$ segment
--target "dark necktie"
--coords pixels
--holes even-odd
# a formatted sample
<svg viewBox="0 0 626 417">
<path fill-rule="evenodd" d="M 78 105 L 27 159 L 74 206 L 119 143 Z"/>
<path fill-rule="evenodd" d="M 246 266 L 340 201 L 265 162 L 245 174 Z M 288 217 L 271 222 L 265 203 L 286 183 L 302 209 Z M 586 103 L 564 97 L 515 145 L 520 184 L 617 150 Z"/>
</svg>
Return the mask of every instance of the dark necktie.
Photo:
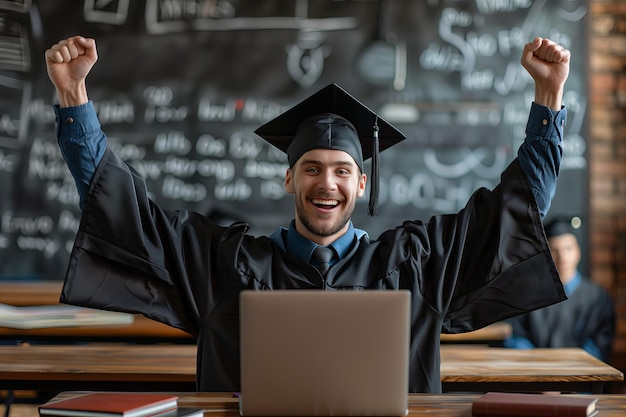
<svg viewBox="0 0 626 417">
<path fill-rule="evenodd" d="M 317 246 L 313 253 L 312 257 L 316 261 L 318 270 L 325 276 L 330 266 L 330 263 L 334 256 L 334 252 L 332 248 L 324 246 Z"/>
</svg>

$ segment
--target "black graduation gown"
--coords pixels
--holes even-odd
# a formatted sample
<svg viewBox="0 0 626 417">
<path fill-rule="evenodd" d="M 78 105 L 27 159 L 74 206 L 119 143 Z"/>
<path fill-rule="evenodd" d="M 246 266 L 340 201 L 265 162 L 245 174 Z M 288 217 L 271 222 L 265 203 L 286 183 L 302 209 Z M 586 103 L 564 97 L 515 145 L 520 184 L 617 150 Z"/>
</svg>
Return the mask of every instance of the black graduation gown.
<svg viewBox="0 0 626 417">
<path fill-rule="evenodd" d="M 550 254 L 535 201 L 517 159 L 502 173 L 502 184 L 492 191 L 479 189 L 459 214 L 433 217 L 426 222 L 408 221 L 373 240 L 362 237 L 346 258 L 333 266 L 324 280 L 316 268 L 282 250 L 267 237 L 256 237 L 246 234 L 248 228 L 244 223 L 222 228 L 195 212 L 163 210 L 150 201 L 143 179 L 111 151 L 107 150 L 93 178 L 72 253 L 61 297 L 62 302 L 98 308 L 138 313 L 186 331 L 195 336 L 198 344 L 197 387 L 200 391 L 239 391 L 238 294 L 243 289 L 271 290 L 280 289 L 323 289 L 328 290 L 409 289 L 412 295 L 412 314 L 409 388 L 411 392 L 440 392 L 440 332 L 464 332 L 474 330 L 497 321 L 566 299 Z"/>
<path fill-rule="evenodd" d="M 599 349 L 601 355 L 600 359 L 606 361 L 610 359 L 615 332 L 616 322 L 614 303 L 609 293 L 602 287 L 586 278 L 583 278 L 578 286 L 564 302 L 546 307 L 511 319 L 514 335 L 526 338 L 536 347 L 543 348 L 576 347 L 583 347 L 586 340 L 592 340 Z"/>
</svg>

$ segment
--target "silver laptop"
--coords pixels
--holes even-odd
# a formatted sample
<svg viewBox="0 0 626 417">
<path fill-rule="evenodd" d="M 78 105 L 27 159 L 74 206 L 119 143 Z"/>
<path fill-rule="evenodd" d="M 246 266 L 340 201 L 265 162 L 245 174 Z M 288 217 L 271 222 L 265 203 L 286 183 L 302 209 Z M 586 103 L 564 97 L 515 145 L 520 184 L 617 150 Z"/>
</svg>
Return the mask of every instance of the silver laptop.
<svg viewBox="0 0 626 417">
<path fill-rule="evenodd" d="M 410 293 L 406 291 L 337 291 L 303 290 L 253 291 L 246 290 L 240 294 L 240 326 L 241 374 L 240 415 L 246 416 L 402 416 L 408 413 L 408 381 L 410 330 Z"/>
</svg>

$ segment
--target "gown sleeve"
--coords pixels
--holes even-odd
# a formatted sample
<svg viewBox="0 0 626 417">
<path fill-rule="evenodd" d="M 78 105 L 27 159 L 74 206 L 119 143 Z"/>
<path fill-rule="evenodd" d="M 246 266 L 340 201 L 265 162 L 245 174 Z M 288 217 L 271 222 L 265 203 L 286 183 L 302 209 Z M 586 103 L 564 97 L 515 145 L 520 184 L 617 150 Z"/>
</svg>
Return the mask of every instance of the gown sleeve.
<svg viewBox="0 0 626 417">
<path fill-rule="evenodd" d="M 144 314 L 148 317 L 196 335 L 199 317 L 208 314 L 227 286 L 227 264 L 233 257 L 232 253 L 228 255 L 229 242 L 236 240 L 247 230 L 245 226 L 226 228 L 217 226 L 205 217 L 193 212 L 161 209 L 150 200 L 143 180 L 134 170 L 111 151 L 107 149 L 94 176 L 74 244 L 61 297 L 61 302 L 98 308 Z M 221 273 L 222 280 L 213 279 Z M 110 198 L 110 193 L 115 193 L 117 198 Z"/>
<path fill-rule="evenodd" d="M 471 331 L 495 322 L 567 299 L 552 259 L 542 225 L 542 220 L 519 163 L 516 159 L 504 172 L 500 183 L 494 190 L 478 189 L 463 210 L 456 215 L 435 217 L 427 226 L 429 237 L 429 258 L 422 278 L 421 289 L 431 304 L 444 316 L 442 327 L 443 333 L 455 333 Z"/>
<path fill-rule="evenodd" d="M 543 217 L 554 194 L 562 153 L 562 135 L 567 113 L 565 108 L 558 112 L 533 103 L 526 128 L 526 137 L 518 155 L 502 173 L 500 183 L 493 189 L 480 188 L 474 192 L 463 209 L 455 214 L 434 216 L 425 223 L 419 221 L 405 222 L 402 227 L 384 235 L 383 240 L 390 246 L 400 247 L 405 240 L 402 252 L 395 252 L 398 265 L 409 265 L 401 275 L 417 277 L 413 292 L 419 292 L 422 300 L 442 317 L 441 330 L 445 333 L 457 333 L 475 330 L 497 321 L 502 320 L 562 301 L 567 299 L 550 254 L 542 223 Z M 414 313 L 414 319 L 426 313 L 422 311 Z"/>
</svg>

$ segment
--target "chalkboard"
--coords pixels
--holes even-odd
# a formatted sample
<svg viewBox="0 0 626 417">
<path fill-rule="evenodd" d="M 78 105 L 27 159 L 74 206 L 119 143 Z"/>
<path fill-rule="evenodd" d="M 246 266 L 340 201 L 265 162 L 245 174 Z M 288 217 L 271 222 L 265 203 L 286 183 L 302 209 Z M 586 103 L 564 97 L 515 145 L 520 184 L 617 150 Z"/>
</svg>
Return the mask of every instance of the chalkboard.
<svg viewBox="0 0 626 417">
<path fill-rule="evenodd" d="M 88 89 L 112 148 L 147 177 L 152 196 L 164 207 L 193 209 L 225 224 L 239 219 L 249 223 L 253 234 L 268 234 L 293 218 L 293 199 L 283 191 L 286 157 L 255 136 L 254 129 L 327 84 L 336 82 L 405 133 L 408 140 L 382 153 L 380 215 L 368 218 L 366 198 L 357 205 L 353 223 L 374 236 L 406 219 L 425 219 L 434 214 L 459 211 L 475 188 L 496 186 L 502 169 L 514 158 L 521 142 L 534 90 L 532 82 L 519 63 L 522 46 L 535 36 L 548 37 L 571 49 L 574 57 L 564 99 L 569 113 L 565 142 L 565 156 L 557 194 L 550 213 L 585 216 L 587 211 L 586 96 L 587 2 L 537 0 L 311 1 L 67 0 L 0 1 L 0 177 L 2 192 L 0 203 L 0 279 L 63 279 L 80 216 L 74 183 L 56 145 L 52 107 L 57 98 L 45 72 L 44 50 L 60 39 L 79 34 L 97 39 L 99 60 L 88 79 Z"/>
</svg>

